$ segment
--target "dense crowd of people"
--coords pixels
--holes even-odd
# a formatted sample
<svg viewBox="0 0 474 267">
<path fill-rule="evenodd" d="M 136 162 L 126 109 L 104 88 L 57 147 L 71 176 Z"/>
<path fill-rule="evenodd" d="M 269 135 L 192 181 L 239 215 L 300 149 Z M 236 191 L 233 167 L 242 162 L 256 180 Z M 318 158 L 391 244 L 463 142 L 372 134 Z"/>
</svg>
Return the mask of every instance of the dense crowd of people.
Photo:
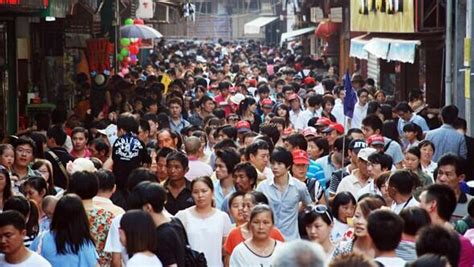
<svg viewBox="0 0 474 267">
<path fill-rule="evenodd" d="M 468 181 L 473 178 L 474 139 L 466 135 L 468 123 L 459 117 L 457 106 L 449 105 L 437 110 L 425 105 L 423 91 L 411 89 L 408 101 L 397 101 L 356 72 L 339 77 L 337 69 L 324 57 L 318 59 L 302 54 L 300 48 L 287 49 L 271 47 L 253 41 L 205 43 L 191 42 L 161 43 L 142 65 L 134 66 L 128 74 L 109 77 L 99 74 L 90 79 L 84 74 L 77 75 L 77 91 L 82 97 L 72 112 L 59 102 L 52 114 L 37 114 L 34 126 L 4 139 L 0 147 L 0 266 L 56 266 L 67 267 L 114 266 L 198 266 L 333 266 L 455 266 L 474 267 L 474 190 Z"/>
</svg>

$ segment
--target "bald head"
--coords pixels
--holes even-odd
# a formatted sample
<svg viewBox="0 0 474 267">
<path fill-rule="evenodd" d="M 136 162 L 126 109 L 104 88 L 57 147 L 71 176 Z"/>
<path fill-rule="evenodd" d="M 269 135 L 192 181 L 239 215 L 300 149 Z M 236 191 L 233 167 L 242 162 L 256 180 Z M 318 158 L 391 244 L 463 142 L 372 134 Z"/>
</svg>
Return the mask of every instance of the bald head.
<svg viewBox="0 0 474 267">
<path fill-rule="evenodd" d="M 190 136 L 192 137 L 187 137 L 184 143 L 185 148 L 185 152 L 189 155 L 197 155 L 201 147 L 201 142 L 199 138 L 194 136 Z"/>
</svg>

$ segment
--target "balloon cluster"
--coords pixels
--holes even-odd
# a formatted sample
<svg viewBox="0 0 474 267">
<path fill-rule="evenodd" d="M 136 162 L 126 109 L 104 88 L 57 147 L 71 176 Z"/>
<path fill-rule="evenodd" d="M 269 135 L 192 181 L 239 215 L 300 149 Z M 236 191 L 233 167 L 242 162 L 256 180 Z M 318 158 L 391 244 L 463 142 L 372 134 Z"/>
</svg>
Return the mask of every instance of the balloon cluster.
<svg viewBox="0 0 474 267">
<path fill-rule="evenodd" d="M 141 38 L 120 38 L 120 44 L 121 48 L 117 56 L 118 61 L 120 62 L 121 68 L 119 73 L 123 76 L 129 73 L 129 69 L 130 65 L 135 65 L 138 60 L 137 55 L 139 52 L 140 46 L 142 41 Z M 124 21 L 124 25 L 143 25 L 144 21 L 141 19 L 135 19 L 129 18 Z"/>
</svg>

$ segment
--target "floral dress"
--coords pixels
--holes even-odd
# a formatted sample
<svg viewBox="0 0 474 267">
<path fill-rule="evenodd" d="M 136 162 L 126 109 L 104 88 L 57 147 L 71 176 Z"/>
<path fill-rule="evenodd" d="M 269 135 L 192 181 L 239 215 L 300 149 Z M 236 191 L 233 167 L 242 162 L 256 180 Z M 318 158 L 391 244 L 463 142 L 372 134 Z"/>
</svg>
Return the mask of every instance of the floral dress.
<svg viewBox="0 0 474 267">
<path fill-rule="evenodd" d="M 110 266 L 111 262 L 111 253 L 105 252 L 104 250 L 107 237 L 114 215 L 110 212 L 104 209 L 95 207 L 87 211 L 90 225 L 90 230 L 91 234 L 95 241 L 97 252 L 99 256 L 99 260 L 98 262 L 101 267 Z"/>
</svg>

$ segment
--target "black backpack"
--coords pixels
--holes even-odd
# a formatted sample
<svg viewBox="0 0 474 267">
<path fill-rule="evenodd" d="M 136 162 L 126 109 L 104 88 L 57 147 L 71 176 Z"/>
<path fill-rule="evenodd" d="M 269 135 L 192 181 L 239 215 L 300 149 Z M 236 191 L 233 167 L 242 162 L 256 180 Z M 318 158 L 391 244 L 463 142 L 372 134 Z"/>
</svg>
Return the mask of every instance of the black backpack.
<svg viewBox="0 0 474 267">
<path fill-rule="evenodd" d="M 207 261 L 205 256 L 204 253 L 194 250 L 190 247 L 185 228 L 181 221 L 179 219 L 173 218 L 172 220 L 178 225 L 184 237 L 186 245 L 185 250 L 185 266 L 188 267 L 207 267 Z"/>
</svg>

